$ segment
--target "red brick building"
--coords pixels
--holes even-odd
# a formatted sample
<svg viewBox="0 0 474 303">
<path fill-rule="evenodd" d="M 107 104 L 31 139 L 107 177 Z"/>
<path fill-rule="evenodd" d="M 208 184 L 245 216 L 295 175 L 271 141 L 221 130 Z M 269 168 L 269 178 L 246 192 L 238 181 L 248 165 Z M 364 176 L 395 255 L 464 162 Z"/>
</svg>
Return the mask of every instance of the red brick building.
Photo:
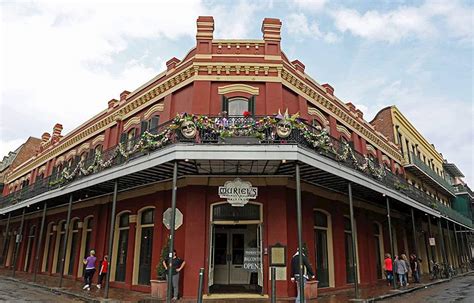
<svg viewBox="0 0 474 303">
<path fill-rule="evenodd" d="M 415 252 L 425 259 L 434 259 L 458 266 L 468 258 L 466 234 L 472 229 L 472 220 L 456 212 L 444 213 L 439 208 L 440 202 L 406 181 L 402 151 L 394 139 L 376 130 L 380 122 L 368 123 L 356 106 L 338 99 L 332 86 L 318 83 L 305 73 L 305 65 L 298 60 L 289 60 L 280 48 L 281 20 L 266 18 L 262 23 L 263 40 L 218 40 L 213 38 L 214 22 L 212 17 L 198 17 L 196 44 L 181 61 L 174 57 L 167 62 L 167 70 L 132 92 L 123 91 L 118 99 L 110 100 L 106 109 L 67 135 L 61 136 L 61 126 L 56 124 L 52 137 L 44 135 L 40 152 L 9 173 L 0 206 L 3 266 L 31 272 L 47 275 L 59 275 L 62 267 L 66 279 L 82 279 L 83 267 L 81 261 L 92 247 L 100 258 L 108 252 L 111 237 L 111 286 L 149 292 L 151 280 L 157 279 L 161 252 L 169 237 L 169 230 L 163 223 L 163 214 L 172 204 L 173 180 L 177 182 L 176 205 L 180 224 L 174 236 L 174 246 L 187 263 L 181 278 L 181 294 L 187 298 L 196 298 L 199 268 L 205 268 L 205 294 L 209 296 L 216 294 L 245 293 L 249 300 L 270 294 L 269 266 L 277 266 L 277 296 L 293 297 L 297 291 L 290 281 L 290 261 L 298 246 L 297 205 L 301 202 L 302 238 L 322 291 L 354 287 L 354 281 L 364 285 L 374 284 L 383 277 L 383 254 L 389 252 L 398 254 Z M 19 180 L 29 177 L 29 185 L 17 186 Z M 350 215 L 350 200 L 354 200 L 354 217 Z M 436 246 L 429 248 L 429 238 L 436 238 Z M 23 234 L 22 242 L 15 243 L 16 234 Z M 247 257 L 253 253 L 257 256 L 252 264 Z M 111 217 L 115 220 L 114 229 L 110 228 Z M 389 204 L 391 221 L 386 220 Z M 117 201 L 114 213 L 112 201 Z"/>
</svg>

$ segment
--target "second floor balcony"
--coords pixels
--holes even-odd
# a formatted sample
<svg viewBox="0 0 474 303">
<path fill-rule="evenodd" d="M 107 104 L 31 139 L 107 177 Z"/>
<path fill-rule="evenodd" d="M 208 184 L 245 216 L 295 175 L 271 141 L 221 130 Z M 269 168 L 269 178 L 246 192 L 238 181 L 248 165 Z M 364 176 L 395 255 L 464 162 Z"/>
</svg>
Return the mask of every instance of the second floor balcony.
<svg viewBox="0 0 474 303">
<path fill-rule="evenodd" d="M 401 176 L 354 150 L 350 144 L 331 137 L 326 130 L 309 125 L 295 117 L 264 116 L 260 117 L 212 117 L 182 114 L 158 127 L 102 152 L 91 155 L 53 175 L 40 180 L 0 199 L 0 210 L 7 211 L 21 205 L 27 205 L 62 195 L 82 187 L 89 196 L 104 194 L 110 191 L 112 178 L 122 179 L 121 188 L 131 188 L 168 179 L 172 173 L 170 169 L 171 152 L 181 157 L 180 175 L 202 176 L 214 174 L 220 175 L 235 174 L 270 176 L 294 176 L 293 162 L 297 161 L 303 163 L 302 180 L 338 192 L 344 191 L 348 182 L 354 182 L 354 193 L 363 199 L 375 201 L 386 194 L 407 204 L 420 204 L 419 209 L 432 213 L 439 213 L 468 226 L 472 226 L 472 222 L 452 209 L 447 210 L 440 202 L 410 184 Z M 235 163 L 225 168 L 230 161 Z"/>
<path fill-rule="evenodd" d="M 416 176 L 420 180 L 446 195 L 450 196 L 454 196 L 454 190 L 452 185 L 435 171 L 429 166 L 421 160 L 418 156 L 413 153 L 410 153 L 410 162 L 404 166 L 407 171 Z"/>
</svg>

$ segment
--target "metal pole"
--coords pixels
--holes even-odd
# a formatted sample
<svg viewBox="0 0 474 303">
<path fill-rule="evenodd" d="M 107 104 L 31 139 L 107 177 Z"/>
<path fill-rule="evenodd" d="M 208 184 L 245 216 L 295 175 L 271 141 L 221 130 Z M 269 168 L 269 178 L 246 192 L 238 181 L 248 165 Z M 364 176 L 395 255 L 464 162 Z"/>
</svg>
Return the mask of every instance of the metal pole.
<svg viewBox="0 0 474 303">
<path fill-rule="evenodd" d="M 456 223 L 453 222 L 453 226 L 455 241 L 456 247 L 455 251 L 458 262 L 458 267 L 461 271 L 462 274 L 462 259 L 459 247 L 458 237 L 456 229 Z"/>
<path fill-rule="evenodd" d="M 1 255 L 2 261 L 1 261 L 3 266 L 5 266 L 6 259 L 5 256 L 7 255 L 5 249 L 6 251 L 6 246 L 9 238 L 9 234 L 11 215 L 12 212 L 9 212 L 7 222 L 5 236 L 3 240 Z"/>
<path fill-rule="evenodd" d="M 412 224 L 413 236 L 414 252 L 417 258 L 419 257 L 418 252 L 417 231 L 416 233 L 416 229 L 415 222 L 414 208 L 411 208 L 411 214 Z"/>
<path fill-rule="evenodd" d="M 70 194 L 68 209 L 67 214 L 67 218 L 65 228 L 65 232 L 63 241 L 62 246 L 61 254 L 60 273 L 59 288 L 63 287 L 62 286 L 64 271 L 64 267 L 66 250 L 67 246 L 68 238 L 70 227 L 70 220 L 72 208 L 72 204 L 73 198 L 72 194 Z"/>
<path fill-rule="evenodd" d="M 175 223 L 176 205 L 177 181 L 178 162 L 175 160 L 173 169 L 172 200 L 172 204 L 171 206 L 172 210 L 171 214 L 169 246 L 168 263 L 167 299 L 167 303 L 171 303 L 172 287 L 172 266 L 174 246 Z"/>
<path fill-rule="evenodd" d="M 118 181 L 117 178 L 114 182 L 114 189 L 112 202 L 112 206 L 110 224 L 109 240 L 108 247 L 108 265 L 112 265 L 112 258 L 111 260 L 112 252 L 113 240 L 115 228 L 115 217 L 116 207 L 118 188 Z M 106 273 L 105 290 L 105 297 L 107 300 L 109 293 L 109 287 L 111 267 L 112 266 L 108 266 L 108 269 Z"/>
<path fill-rule="evenodd" d="M 204 268 L 200 268 L 199 277 L 199 284 L 197 297 L 198 299 L 198 303 L 202 303 L 203 299 L 202 297 L 203 295 L 203 288 L 204 272 Z"/>
<path fill-rule="evenodd" d="M 464 264 L 466 261 L 465 249 L 464 242 L 464 238 L 462 233 L 462 229 L 461 226 L 459 230 L 461 241 L 461 254 L 463 267 L 466 264 Z"/>
<path fill-rule="evenodd" d="M 37 247 L 35 257 L 34 272 L 34 276 L 33 281 L 36 282 L 37 273 L 39 264 L 39 256 L 42 243 L 42 238 L 44 229 L 45 221 L 47 206 L 47 202 L 45 202 L 43 208 L 42 218 L 41 222 L 40 231 L 38 237 Z"/>
<path fill-rule="evenodd" d="M 438 218 L 438 223 L 437 223 L 440 236 L 441 248 L 441 252 L 443 256 L 444 261 L 444 265 L 446 266 L 448 262 L 447 261 L 447 256 L 446 252 L 444 239 L 444 235 L 441 224 L 441 218 Z"/>
<path fill-rule="evenodd" d="M 393 241 L 392 229 L 390 211 L 390 203 L 388 195 L 386 198 L 387 214 L 388 221 L 389 237 L 391 253 L 392 263 L 393 265 L 393 261 L 395 256 Z M 395 276 L 393 272 L 392 277 L 393 277 L 392 281 L 392 285 L 395 290 L 396 287 Z"/>
<path fill-rule="evenodd" d="M 428 226 L 429 238 L 432 238 L 431 223 L 430 214 L 428 214 Z M 430 245 L 431 257 L 433 262 L 435 262 L 435 255 L 434 248 L 430 243 L 429 247 Z M 427 264 L 430 265 L 430 263 Z"/>
<path fill-rule="evenodd" d="M 353 249 L 352 250 L 352 254 L 354 269 L 354 286 L 355 298 L 359 297 L 358 292 L 359 294 L 358 287 L 358 268 L 356 251 L 357 247 L 356 242 L 356 234 L 355 232 L 356 228 L 355 224 L 356 225 L 354 217 L 353 201 L 352 192 L 352 187 L 350 182 L 349 181 L 348 186 L 349 203 L 350 209 L 351 231 Z"/>
<path fill-rule="evenodd" d="M 302 217 L 301 194 L 300 170 L 298 162 L 296 162 L 296 192 L 297 214 L 297 222 L 298 244 L 298 248 L 299 254 L 298 252 L 299 285 L 300 303 L 305 303 L 304 293 L 303 260 L 303 256 L 302 233 Z"/>
<path fill-rule="evenodd" d="M 26 209 L 24 206 L 21 218 L 21 221 L 19 230 L 19 234 L 17 234 L 17 239 L 15 239 L 16 241 L 15 252 L 13 262 L 13 267 L 12 276 L 15 277 L 16 265 L 17 260 L 18 256 L 19 247 L 23 237 L 23 232 L 24 220 Z"/>
<path fill-rule="evenodd" d="M 275 267 L 271 267 L 271 303 L 276 303 L 276 269 Z"/>
<path fill-rule="evenodd" d="M 451 241 L 449 225 L 449 222 L 446 218 L 447 232 L 447 239 L 448 237 L 447 243 L 447 247 L 446 247 L 448 258 L 448 262 L 450 266 L 451 264 L 451 260 L 454 265 L 454 261 L 452 257 L 453 255 L 452 243 Z"/>
</svg>

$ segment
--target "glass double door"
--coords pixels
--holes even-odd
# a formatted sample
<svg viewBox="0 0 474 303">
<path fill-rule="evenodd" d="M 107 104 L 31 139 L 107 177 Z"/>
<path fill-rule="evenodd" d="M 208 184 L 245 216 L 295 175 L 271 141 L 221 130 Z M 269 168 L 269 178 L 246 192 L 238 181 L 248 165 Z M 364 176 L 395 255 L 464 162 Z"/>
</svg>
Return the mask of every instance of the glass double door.
<svg viewBox="0 0 474 303">
<path fill-rule="evenodd" d="M 214 271 L 214 283 L 220 285 L 243 284 L 249 284 L 250 280 L 250 272 L 244 269 L 244 256 L 246 237 L 246 232 L 239 230 L 225 230 L 216 230 L 215 237 L 215 248 Z"/>
</svg>

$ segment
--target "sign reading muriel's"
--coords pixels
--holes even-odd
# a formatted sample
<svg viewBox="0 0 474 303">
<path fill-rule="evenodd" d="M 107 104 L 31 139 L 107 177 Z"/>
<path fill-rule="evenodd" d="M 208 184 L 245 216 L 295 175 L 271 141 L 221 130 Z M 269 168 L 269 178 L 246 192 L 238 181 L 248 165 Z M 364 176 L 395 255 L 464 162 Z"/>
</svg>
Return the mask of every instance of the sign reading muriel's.
<svg viewBox="0 0 474 303">
<path fill-rule="evenodd" d="M 228 202 L 233 206 L 239 207 L 243 207 L 250 199 L 256 199 L 258 192 L 258 187 L 252 187 L 251 183 L 247 181 L 243 181 L 239 178 L 233 179 L 235 180 L 225 182 L 224 185 L 219 187 L 219 194 L 220 198 L 227 199 Z"/>
</svg>

